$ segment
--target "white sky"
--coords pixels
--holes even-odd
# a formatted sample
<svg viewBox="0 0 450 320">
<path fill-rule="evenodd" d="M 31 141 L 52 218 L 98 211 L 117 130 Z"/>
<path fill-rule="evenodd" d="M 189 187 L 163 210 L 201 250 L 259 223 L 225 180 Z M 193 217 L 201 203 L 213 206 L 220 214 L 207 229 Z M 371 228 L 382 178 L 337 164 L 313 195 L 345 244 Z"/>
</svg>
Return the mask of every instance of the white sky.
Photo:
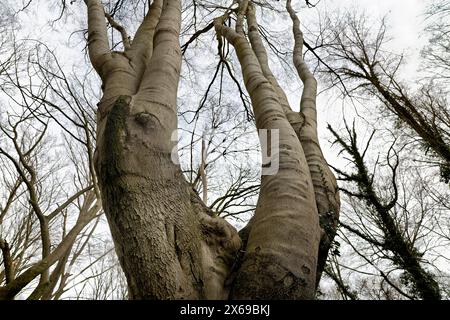
<svg viewBox="0 0 450 320">
<path fill-rule="evenodd" d="M 422 15 L 426 7 L 433 0 L 320 0 L 317 6 L 317 12 L 312 9 L 303 9 L 304 5 L 304 0 L 296 0 L 292 2 L 297 8 L 302 4 L 302 9 L 299 13 L 303 23 L 307 26 L 309 19 L 316 20 L 318 16 L 315 12 L 322 13 L 326 11 L 332 13 L 338 10 L 344 12 L 348 9 L 359 9 L 369 14 L 369 16 L 375 19 L 388 15 L 389 35 L 393 36 L 392 49 L 399 53 L 403 51 L 407 51 L 413 66 L 420 49 L 421 42 L 418 37 L 422 35 L 422 31 L 424 26 Z M 47 24 L 48 20 L 55 17 L 57 13 L 50 13 L 50 10 L 60 10 L 57 8 L 49 8 L 44 1 L 37 1 L 34 6 L 30 6 L 29 10 L 21 12 L 19 16 L 22 22 L 22 29 L 20 33 L 34 39 L 38 38 L 49 44 L 51 48 L 57 47 L 62 56 L 70 56 L 72 48 L 65 48 L 68 39 L 68 35 L 77 30 L 79 25 L 74 16 L 70 17 L 63 23 L 58 23 L 54 29 Z M 84 7 L 83 3 L 75 2 L 70 8 Z M 75 45 L 74 39 L 79 39 L 76 35 L 69 44 Z M 71 65 L 73 61 L 67 61 L 67 64 Z M 319 0 L 311 0 L 312 4 Z M 410 67 L 415 70 L 415 66 Z"/>
<path fill-rule="evenodd" d="M 396 39 L 396 43 L 399 48 L 408 48 L 417 45 L 417 38 L 423 28 L 423 19 L 422 14 L 425 10 L 427 4 L 433 0 L 321 0 L 317 6 L 318 11 L 326 10 L 332 12 L 337 9 L 342 9 L 343 12 L 347 8 L 359 8 L 365 11 L 375 18 L 388 14 L 390 24 L 392 27 L 390 30 Z M 23 28 L 27 29 L 27 33 L 36 37 L 40 37 L 45 36 L 45 33 L 50 31 L 50 38 L 55 40 L 55 35 L 65 31 L 60 29 L 49 31 L 52 29 L 45 25 L 48 18 L 55 15 L 48 12 L 49 9 L 42 2 L 32 11 L 20 12 L 20 17 L 23 22 L 29 22 L 22 25 Z M 73 27 L 70 18 L 65 23 L 65 27 Z M 81 6 L 77 1 L 73 6 Z M 296 0 L 297 3 L 303 3 L 303 0 Z M 62 28 L 59 23 L 58 28 Z"/>
</svg>

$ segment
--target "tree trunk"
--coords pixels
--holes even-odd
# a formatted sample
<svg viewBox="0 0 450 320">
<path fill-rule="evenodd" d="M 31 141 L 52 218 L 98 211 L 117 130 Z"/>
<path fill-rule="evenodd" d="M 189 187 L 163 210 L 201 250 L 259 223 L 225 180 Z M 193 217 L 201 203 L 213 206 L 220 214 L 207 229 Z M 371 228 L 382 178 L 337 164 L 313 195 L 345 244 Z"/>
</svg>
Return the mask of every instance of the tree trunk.
<svg viewBox="0 0 450 320">
<path fill-rule="evenodd" d="M 305 152 L 297 135 L 286 114 L 288 106 L 278 101 L 282 90 L 269 82 L 252 48 L 243 35 L 243 19 L 247 15 L 248 1 L 240 1 L 236 31 L 223 25 L 223 18 L 215 21 L 216 31 L 234 45 L 241 64 L 246 85 L 251 97 L 258 129 L 265 129 L 279 138 L 279 151 L 273 148 L 272 158 L 279 157 L 270 165 L 279 165 L 273 175 L 263 175 L 256 213 L 249 223 L 244 255 L 238 255 L 242 241 L 235 229 L 222 218 L 214 217 L 184 178 L 179 166 L 174 159 L 178 145 L 171 139 L 173 131 L 177 129 L 176 99 L 181 66 L 179 39 L 181 19 L 181 0 L 155 0 L 132 42 L 128 41 L 123 53 L 110 52 L 103 9 L 99 0 L 87 0 L 88 14 L 89 53 L 92 64 L 102 79 L 104 93 L 98 109 L 97 149 L 95 159 L 102 195 L 103 206 L 108 220 L 118 256 L 128 282 L 130 299 L 311 299 L 315 296 L 318 252 L 321 233 L 314 186 Z"/>
</svg>

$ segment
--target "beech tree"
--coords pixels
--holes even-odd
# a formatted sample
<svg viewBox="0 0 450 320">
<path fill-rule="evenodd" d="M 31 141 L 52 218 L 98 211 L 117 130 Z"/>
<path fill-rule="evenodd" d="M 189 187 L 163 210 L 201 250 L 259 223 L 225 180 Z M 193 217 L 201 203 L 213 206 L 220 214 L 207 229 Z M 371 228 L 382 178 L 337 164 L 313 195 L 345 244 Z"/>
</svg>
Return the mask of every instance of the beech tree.
<svg viewBox="0 0 450 320">
<path fill-rule="evenodd" d="M 282 90 L 268 67 L 266 53 L 258 32 L 254 5 L 248 1 L 238 1 L 213 22 L 221 46 L 224 39 L 234 46 L 241 66 L 246 88 L 251 98 L 257 128 L 271 130 L 279 134 L 279 171 L 273 175 L 262 176 L 260 192 L 255 214 L 240 236 L 226 220 L 213 216 L 185 179 L 171 155 L 177 144 L 170 138 L 177 127 L 177 93 L 182 57 L 179 40 L 181 20 L 181 0 L 155 0 L 131 41 L 122 26 L 123 52 L 110 51 L 104 8 L 98 0 L 87 0 L 89 57 L 102 82 L 103 95 L 98 105 L 97 118 L 97 144 L 95 163 L 102 194 L 102 201 L 120 262 L 127 278 L 130 297 L 134 299 L 154 298 L 161 299 L 222 299 L 227 298 L 242 299 L 275 298 L 294 299 L 314 297 L 318 276 L 321 274 L 329 245 L 334 235 L 339 209 L 339 200 L 335 179 L 323 157 L 317 137 L 316 106 L 317 83 L 302 57 L 303 40 L 298 20 L 288 0 L 287 8 L 293 21 L 295 44 L 294 64 L 304 85 L 300 113 L 293 112 Z M 235 28 L 228 27 L 224 22 L 232 15 L 236 16 Z M 245 36 L 245 23 L 249 40 Z"/>
</svg>

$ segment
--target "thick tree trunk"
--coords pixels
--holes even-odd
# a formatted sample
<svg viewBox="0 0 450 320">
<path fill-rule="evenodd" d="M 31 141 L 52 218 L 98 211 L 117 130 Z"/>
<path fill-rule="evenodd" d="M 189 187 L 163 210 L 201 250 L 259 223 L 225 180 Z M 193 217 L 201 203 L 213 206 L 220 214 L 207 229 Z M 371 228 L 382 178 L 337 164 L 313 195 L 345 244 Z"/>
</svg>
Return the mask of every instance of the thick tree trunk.
<svg viewBox="0 0 450 320">
<path fill-rule="evenodd" d="M 87 0 L 90 59 L 103 81 L 104 94 L 98 109 L 98 132 L 95 162 L 101 188 L 103 205 L 109 223 L 119 259 L 128 281 L 131 299 L 313 299 L 315 294 L 317 266 L 320 236 L 318 206 L 308 160 L 293 125 L 301 116 L 292 112 L 281 88 L 275 85 L 275 78 L 268 80 L 270 70 L 259 59 L 244 36 L 243 20 L 254 7 L 246 1 L 240 2 L 236 31 L 223 25 L 222 18 L 215 21 L 216 30 L 234 45 L 241 64 L 246 85 L 251 97 L 258 129 L 265 129 L 279 136 L 279 150 L 272 154 L 279 166 L 275 174 L 262 176 L 261 189 L 256 211 L 247 228 L 248 234 L 245 239 L 244 255 L 237 255 L 242 241 L 234 228 L 221 218 L 213 217 L 205 205 L 185 180 L 178 164 L 173 163 L 172 151 L 176 149 L 176 142 L 171 141 L 172 132 L 177 128 L 176 100 L 181 63 L 179 37 L 181 18 L 181 0 L 155 0 L 133 41 L 127 42 L 124 53 L 113 53 L 109 50 L 103 8 L 98 0 Z M 321 153 L 320 148 L 312 150 L 314 154 Z"/>
</svg>

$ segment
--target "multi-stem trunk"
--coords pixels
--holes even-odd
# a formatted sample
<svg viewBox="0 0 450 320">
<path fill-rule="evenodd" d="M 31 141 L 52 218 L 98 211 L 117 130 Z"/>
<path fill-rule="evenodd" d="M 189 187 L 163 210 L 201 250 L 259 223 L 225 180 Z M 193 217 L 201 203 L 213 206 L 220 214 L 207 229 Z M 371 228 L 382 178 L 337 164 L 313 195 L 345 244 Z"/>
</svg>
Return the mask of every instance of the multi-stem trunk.
<svg viewBox="0 0 450 320">
<path fill-rule="evenodd" d="M 315 293 L 318 255 L 321 232 L 319 225 L 320 206 L 307 154 L 308 148 L 304 148 L 294 125 L 301 122 L 302 116 L 292 112 L 281 88 L 268 77 L 268 67 L 258 61 L 254 42 L 251 47 L 244 35 L 244 19 L 251 20 L 249 12 L 255 8 L 246 1 L 240 1 L 236 31 L 223 25 L 222 18 L 215 21 L 216 31 L 234 45 L 242 68 L 246 86 L 251 96 L 257 128 L 268 130 L 270 135 L 279 137 L 278 150 L 271 144 L 272 156 L 279 168 L 270 175 L 262 175 L 261 189 L 256 212 L 249 224 L 243 255 L 238 254 L 242 242 L 235 229 L 224 220 L 213 216 L 184 178 L 175 158 L 176 142 L 171 139 L 177 127 L 176 101 L 181 62 L 179 39 L 181 19 L 181 0 L 154 0 L 148 13 L 132 41 L 127 38 L 125 30 L 106 15 L 111 24 L 120 30 L 124 40 L 124 53 L 111 52 L 106 33 L 105 15 L 100 0 L 86 0 L 88 11 L 89 53 L 92 64 L 102 79 L 103 96 L 98 106 L 96 166 L 102 193 L 102 200 L 121 265 L 127 278 L 131 298 L 177 299 L 276 298 L 292 299 L 313 298 Z M 326 166 L 320 149 L 309 151 L 314 157 L 309 158 Z"/>
</svg>

